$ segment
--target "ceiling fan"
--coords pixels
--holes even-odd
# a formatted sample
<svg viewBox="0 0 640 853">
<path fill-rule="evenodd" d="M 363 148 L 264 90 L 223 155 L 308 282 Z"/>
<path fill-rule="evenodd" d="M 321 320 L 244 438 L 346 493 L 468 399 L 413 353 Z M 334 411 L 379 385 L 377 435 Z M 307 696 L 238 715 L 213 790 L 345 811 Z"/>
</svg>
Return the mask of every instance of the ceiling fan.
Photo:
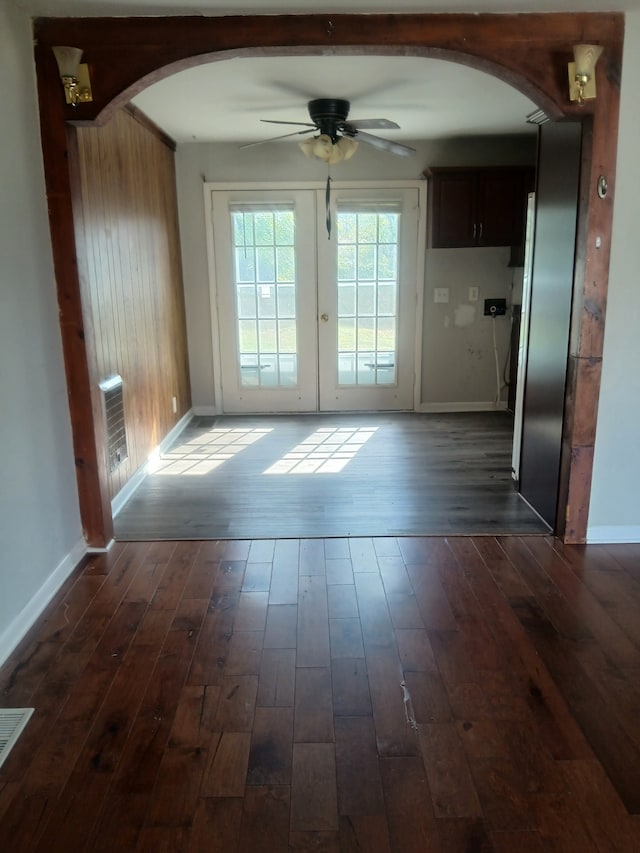
<svg viewBox="0 0 640 853">
<path fill-rule="evenodd" d="M 301 126 L 306 129 L 289 133 L 241 146 L 245 148 L 297 135 L 318 134 L 298 144 L 307 157 L 315 157 L 330 164 L 349 159 L 355 153 L 359 142 L 363 142 L 375 148 L 400 156 L 410 156 L 416 153 L 414 148 L 365 132 L 372 129 L 398 129 L 400 125 L 387 119 L 367 119 L 347 121 L 350 108 L 350 101 L 334 98 L 321 98 L 308 101 L 308 111 L 311 122 L 297 122 L 262 119 L 265 123 Z"/>
</svg>

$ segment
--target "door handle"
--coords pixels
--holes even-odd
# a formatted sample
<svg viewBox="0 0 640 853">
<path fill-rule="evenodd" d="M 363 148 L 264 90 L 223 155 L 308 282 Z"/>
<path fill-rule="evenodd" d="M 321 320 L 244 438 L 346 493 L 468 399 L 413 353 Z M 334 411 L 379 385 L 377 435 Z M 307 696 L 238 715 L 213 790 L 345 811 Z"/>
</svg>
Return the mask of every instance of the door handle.
<svg viewBox="0 0 640 853">
<path fill-rule="evenodd" d="M 325 313 L 321 314 L 320 318 L 322 322 L 328 322 L 329 318 L 329 315 Z"/>
</svg>

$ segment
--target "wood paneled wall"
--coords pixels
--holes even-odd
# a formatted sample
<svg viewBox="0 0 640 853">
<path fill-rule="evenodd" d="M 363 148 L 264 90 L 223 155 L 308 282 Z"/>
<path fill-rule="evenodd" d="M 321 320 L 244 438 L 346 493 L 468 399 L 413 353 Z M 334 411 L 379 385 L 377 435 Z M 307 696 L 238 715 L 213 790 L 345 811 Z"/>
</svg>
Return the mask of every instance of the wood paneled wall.
<svg viewBox="0 0 640 853">
<path fill-rule="evenodd" d="M 94 408 L 101 405 L 98 383 L 112 374 L 123 376 L 128 458 L 108 477 L 111 497 L 116 495 L 190 406 L 185 316 L 178 225 L 173 149 L 135 114 L 120 110 L 104 127 L 83 127 L 70 131 L 76 135 L 77 172 L 73 206 L 87 348 L 91 351 Z M 172 398 L 177 397 L 177 413 L 172 409 Z M 96 410 L 96 423 L 103 414 Z"/>
</svg>

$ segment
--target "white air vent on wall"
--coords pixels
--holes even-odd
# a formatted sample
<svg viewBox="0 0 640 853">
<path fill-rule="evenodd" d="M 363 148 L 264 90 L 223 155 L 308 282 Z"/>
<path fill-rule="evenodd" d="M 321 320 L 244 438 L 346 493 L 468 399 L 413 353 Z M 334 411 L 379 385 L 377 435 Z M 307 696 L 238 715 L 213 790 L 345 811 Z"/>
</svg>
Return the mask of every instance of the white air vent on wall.
<svg viewBox="0 0 640 853">
<path fill-rule="evenodd" d="M 106 425 L 108 464 L 110 473 L 116 470 L 122 462 L 126 460 L 128 456 L 125 425 L 123 391 L 123 381 L 120 375 L 113 375 L 99 384 L 103 394 Z"/>
<path fill-rule="evenodd" d="M 17 708 L 15 709 L 0 709 L 0 767 L 1 767 L 26 725 L 34 710 L 33 708 Z"/>
</svg>

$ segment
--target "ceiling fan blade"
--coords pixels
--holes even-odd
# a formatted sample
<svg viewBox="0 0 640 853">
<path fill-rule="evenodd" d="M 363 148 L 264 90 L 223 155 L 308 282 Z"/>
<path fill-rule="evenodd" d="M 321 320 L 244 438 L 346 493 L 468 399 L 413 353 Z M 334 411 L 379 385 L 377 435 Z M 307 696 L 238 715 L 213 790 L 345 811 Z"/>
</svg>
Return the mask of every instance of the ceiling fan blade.
<svg viewBox="0 0 640 853">
<path fill-rule="evenodd" d="M 254 142 L 244 144 L 239 146 L 239 149 L 243 149 L 252 147 L 289 137 L 311 133 L 316 130 L 315 125 L 301 131 L 296 131 L 278 136 Z"/>
<path fill-rule="evenodd" d="M 358 130 L 355 135 L 356 140 L 366 143 L 378 149 L 401 156 L 411 156 L 417 153 L 415 149 L 397 142 L 389 140 L 370 134 L 362 132 Z"/>
<path fill-rule="evenodd" d="M 377 119 L 364 119 L 349 121 L 348 125 L 357 129 L 399 129 L 400 126 L 397 123 L 387 119 L 379 118 Z"/>
<path fill-rule="evenodd" d="M 315 124 L 307 122 L 300 122 L 286 121 L 276 120 L 260 119 L 261 122 L 266 123 L 282 124 L 291 125 L 297 125 L 309 127 L 314 127 L 315 129 Z"/>
</svg>

